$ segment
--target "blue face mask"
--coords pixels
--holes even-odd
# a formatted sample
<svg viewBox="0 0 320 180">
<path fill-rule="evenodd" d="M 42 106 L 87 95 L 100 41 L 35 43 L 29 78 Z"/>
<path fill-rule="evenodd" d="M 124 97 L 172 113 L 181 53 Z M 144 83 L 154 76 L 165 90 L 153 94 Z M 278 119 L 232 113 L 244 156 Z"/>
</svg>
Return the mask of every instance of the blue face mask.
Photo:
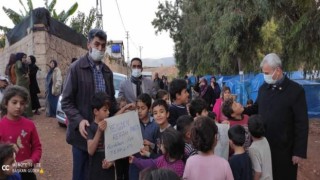
<svg viewBox="0 0 320 180">
<path fill-rule="evenodd" d="M 273 79 L 273 74 L 274 76 L 275 71 L 270 75 L 271 74 L 268 75 L 264 74 L 264 81 L 268 84 L 274 84 L 278 81 Z"/>
</svg>

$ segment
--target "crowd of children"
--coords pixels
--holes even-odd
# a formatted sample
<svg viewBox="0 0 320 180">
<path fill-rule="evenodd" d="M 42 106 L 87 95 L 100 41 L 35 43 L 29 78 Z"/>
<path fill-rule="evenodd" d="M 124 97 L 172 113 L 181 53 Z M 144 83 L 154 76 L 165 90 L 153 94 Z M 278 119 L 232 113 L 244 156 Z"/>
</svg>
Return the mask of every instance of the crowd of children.
<svg viewBox="0 0 320 180">
<path fill-rule="evenodd" d="M 91 107 L 94 117 L 92 124 L 87 128 L 88 136 L 87 140 L 88 152 L 90 156 L 89 165 L 89 179 L 128 179 L 136 180 L 154 176 L 165 179 L 166 175 L 177 179 L 181 178 L 190 180 L 203 179 L 237 179 L 241 180 L 260 179 L 272 179 L 271 157 L 268 142 L 264 136 L 264 127 L 260 117 L 242 115 L 243 109 L 242 105 L 229 98 L 230 89 L 222 88 L 222 101 L 218 101 L 220 117 L 223 115 L 226 119 L 218 121 L 214 112 L 208 111 L 206 101 L 200 98 L 196 98 L 190 102 L 186 81 L 182 79 L 175 79 L 170 83 L 169 92 L 160 89 L 154 101 L 147 93 L 139 95 L 135 103 L 127 104 L 125 99 L 118 99 L 120 109 L 117 115 L 135 107 L 138 114 L 143 140 L 143 147 L 140 152 L 121 160 L 125 161 L 119 164 L 119 160 L 112 162 L 105 161 L 104 153 L 105 142 L 103 133 L 107 127 L 110 104 L 110 98 L 106 93 L 100 92 L 93 96 Z M 40 140 L 33 122 L 21 116 L 28 101 L 28 94 L 25 89 L 17 86 L 11 86 L 5 91 L 1 107 L 5 115 L 0 122 L 0 160 L 1 166 L 8 164 L 11 170 L 15 161 L 25 163 L 25 169 L 32 168 L 34 164 L 39 162 L 42 152 Z M 214 150 L 220 138 L 219 129 L 219 123 L 227 124 L 231 127 L 228 132 L 230 153 L 228 159 L 219 156 Z M 15 177 L 25 179 L 36 179 L 35 175 L 31 173 L 22 173 L 18 174 L 13 171 L 6 171 L 0 170 L 0 178 Z M 117 170 L 126 174 L 122 177 L 117 177 Z"/>
</svg>

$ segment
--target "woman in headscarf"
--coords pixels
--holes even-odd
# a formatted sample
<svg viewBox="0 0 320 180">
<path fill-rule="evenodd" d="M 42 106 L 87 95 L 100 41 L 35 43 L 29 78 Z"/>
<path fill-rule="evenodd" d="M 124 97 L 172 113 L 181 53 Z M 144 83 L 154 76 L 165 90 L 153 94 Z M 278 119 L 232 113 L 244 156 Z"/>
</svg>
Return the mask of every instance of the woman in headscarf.
<svg viewBox="0 0 320 180">
<path fill-rule="evenodd" d="M 20 52 L 16 54 L 15 70 L 16 80 L 16 85 L 21 86 L 27 89 L 28 93 L 29 91 L 29 86 L 30 82 L 29 75 L 29 68 L 27 59 L 27 55 L 24 53 Z M 27 117 L 31 117 L 33 116 L 31 104 L 31 101 L 29 101 L 28 105 L 25 110 L 25 114 Z"/>
<path fill-rule="evenodd" d="M 39 99 L 37 94 L 41 92 L 40 91 L 37 80 L 37 73 L 39 69 L 39 67 L 34 63 L 36 63 L 36 59 L 34 56 L 30 55 L 29 57 L 31 62 L 29 65 L 29 71 L 30 85 L 29 85 L 31 101 L 32 106 L 32 110 L 35 110 L 34 113 L 35 114 L 39 115 L 40 114 L 38 110 L 41 106 L 40 107 Z"/>
<path fill-rule="evenodd" d="M 10 54 L 10 56 L 7 66 L 6 64 L 5 74 L 9 79 L 9 81 L 13 84 L 15 84 L 16 79 L 15 72 L 13 65 L 15 64 L 16 60 L 15 54 Z"/>
<path fill-rule="evenodd" d="M 210 111 L 211 111 L 214 105 L 215 101 L 214 95 L 214 91 L 211 86 L 212 85 L 208 85 L 208 82 L 205 77 L 201 77 L 203 78 L 200 78 L 199 82 L 196 86 L 200 87 L 198 88 L 194 88 L 197 89 L 199 92 L 199 97 L 200 97 L 206 101 L 207 105 L 207 110 Z"/>
<path fill-rule="evenodd" d="M 46 101 L 47 99 L 46 108 L 46 115 L 49 117 L 56 117 L 56 110 L 59 97 L 60 93 L 61 95 L 62 78 L 60 69 L 56 66 L 58 65 L 56 60 L 51 60 L 50 63 L 50 69 L 47 75 L 46 80 Z"/>
</svg>

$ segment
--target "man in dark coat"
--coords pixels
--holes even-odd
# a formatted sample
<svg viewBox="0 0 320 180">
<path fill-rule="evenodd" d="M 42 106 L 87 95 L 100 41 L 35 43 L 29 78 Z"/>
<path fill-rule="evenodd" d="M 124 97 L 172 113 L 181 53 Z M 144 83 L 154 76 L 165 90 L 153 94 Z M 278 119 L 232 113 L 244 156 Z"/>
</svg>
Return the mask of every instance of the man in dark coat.
<svg viewBox="0 0 320 180">
<path fill-rule="evenodd" d="M 67 115 L 69 122 L 67 129 L 67 142 L 72 145 L 73 163 L 73 180 L 84 180 L 88 178 L 88 166 L 89 156 L 87 150 L 87 132 L 86 128 L 88 128 L 93 120 L 93 114 L 91 110 L 91 99 L 96 92 L 105 92 L 111 97 L 110 116 L 114 115 L 118 110 L 116 101 L 114 96 L 115 92 L 113 81 L 113 74 L 109 67 L 102 61 L 104 56 L 107 40 L 107 36 L 104 31 L 97 29 L 91 29 L 88 35 L 88 46 L 89 52 L 78 60 L 71 64 L 67 74 L 63 90 L 63 97 L 61 103 L 62 109 Z"/>
<path fill-rule="evenodd" d="M 265 135 L 270 145 L 272 161 L 273 176 L 274 180 L 293 180 L 297 179 L 297 168 L 302 159 L 306 157 L 307 152 L 308 132 L 309 123 L 308 120 L 305 92 L 302 86 L 291 80 L 283 74 L 282 65 L 280 58 L 276 54 L 273 53 L 266 55 L 260 65 L 264 74 L 265 83 L 260 87 L 257 99 L 254 105 L 250 108 L 246 108 L 244 113 L 249 114 L 259 113 L 263 119 L 266 131 Z"/>
</svg>

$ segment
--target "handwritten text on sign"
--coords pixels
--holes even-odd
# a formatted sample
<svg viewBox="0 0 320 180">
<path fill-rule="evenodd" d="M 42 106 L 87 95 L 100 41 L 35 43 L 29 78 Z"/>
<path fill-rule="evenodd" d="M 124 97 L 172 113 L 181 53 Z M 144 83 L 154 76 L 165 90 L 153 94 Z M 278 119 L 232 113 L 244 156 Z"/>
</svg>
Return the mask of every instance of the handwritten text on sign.
<svg viewBox="0 0 320 180">
<path fill-rule="evenodd" d="M 116 160 L 139 152 L 141 147 L 143 147 L 143 140 L 139 120 L 138 115 L 136 111 L 131 111 L 126 113 L 112 117 L 107 119 L 107 127 L 105 131 L 105 158 L 109 161 Z"/>
</svg>

